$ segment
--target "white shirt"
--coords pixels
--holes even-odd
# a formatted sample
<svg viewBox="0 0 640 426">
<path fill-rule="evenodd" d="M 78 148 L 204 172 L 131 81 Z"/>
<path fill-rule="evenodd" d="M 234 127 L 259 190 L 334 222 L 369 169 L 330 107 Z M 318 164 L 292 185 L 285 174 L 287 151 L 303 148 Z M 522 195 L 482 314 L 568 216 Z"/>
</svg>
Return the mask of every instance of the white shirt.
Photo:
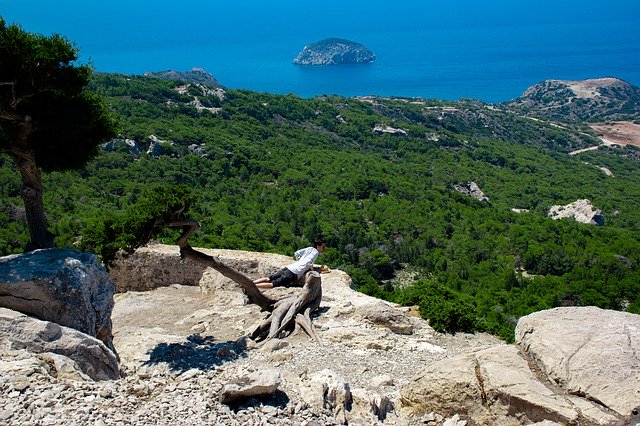
<svg viewBox="0 0 640 426">
<path fill-rule="evenodd" d="M 294 256 L 297 261 L 287 266 L 287 270 L 288 269 L 297 275 L 299 279 L 305 272 L 312 268 L 312 266 L 319 254 L 319 251 L 314 247 L 308 247 L 296 251 Z"/>
</svg>

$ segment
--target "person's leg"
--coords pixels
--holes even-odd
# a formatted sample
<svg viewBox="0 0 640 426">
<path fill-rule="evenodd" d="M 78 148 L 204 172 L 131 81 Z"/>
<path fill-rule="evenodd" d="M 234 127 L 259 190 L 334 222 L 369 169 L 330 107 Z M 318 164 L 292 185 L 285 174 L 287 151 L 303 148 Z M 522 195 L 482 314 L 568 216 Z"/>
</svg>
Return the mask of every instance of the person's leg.
<svg viewBox="0 0 640 426">
<path fill-rule="evenodd" d="M 267 282 L 256 283 L 256 287 L 259 289 L 269 289 L 273 288 L 273 284 L 272 283 L 267 281 Z"/>
<path fill-rule="evenodd" d="M 253 281 L 254 283 L 254 284 L 269 283 L 270 281 L 271 280 L 267 277 L 263 277 L 258 279 L 257 279 Z"/>
</svg>

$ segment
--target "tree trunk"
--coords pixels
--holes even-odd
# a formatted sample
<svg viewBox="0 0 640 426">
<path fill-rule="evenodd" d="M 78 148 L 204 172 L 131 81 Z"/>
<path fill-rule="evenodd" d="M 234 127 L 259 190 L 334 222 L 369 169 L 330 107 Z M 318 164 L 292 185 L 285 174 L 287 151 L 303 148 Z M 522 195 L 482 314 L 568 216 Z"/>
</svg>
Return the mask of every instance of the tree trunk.
<svg viewBox="0 0 640 426">
<path fill-rule="evenodd" d="M 322 296 L 321 280 L 320 273 L 313 271 L 307 272 L 301 294 L 287 297 L 277 300 L 271 299 L 263 294 L 249 277 L 231 268 L 213 257 L 193 249 L 188 243 L 188 238 L 201 227 L 198 221 L 185 219 L 162 224 L 169 227 L 182 227 L 182 233 L 176 242 L 180 249 L 181 256 L 186 257 L 194 261 L 214 269 L 241 286 L 251 302 L 270 312 L 268 316 L 252 333 L 250 338 L 263 344 L 272 339 L 284 337 L 296 332 L 300 327 L 320 345 L 320 340 L 313 327 L 310 315 L 319 308 Z"/>
<path fill-rule="evenodd" d="M 30 235 L 30 241 L 27 246 L 25 251 L 30 251 L 38 249 L 53 247 L 53 239 L 47 229 L 44 209 L 42 185 L 41 175 L 36 163 L 34 152 L 28 148 L 28 145 L 26 140 L 31 130 L 31 118 L 27 116 L 19 125 L 18 139 L 15 148 L 8 153 L 12 157 L 15 166 L 20 173 L 22 180 L 21 196 L 24 203 L 27 223 Z"/>
<path fill-rule="evenodd" d="M 186 219 L 163 224 L 169 227 L 182 227 L 182 233 L 176 242 L 180 248 L 181 256 L 186 257 L 196 262 L 212 268 L 216 270 L 226 277 L 240 285 L 248 297 L 250 302 L 258 305 L 264 310 L 271 311 L 274 305 L 277 301 L 266 296 L 260 291 L 249 277 L 231 268 L 213 257 L 193 249 L 188 243 L 188 237 L 198 230 L 200 226 L 198 221 Z"/>
</svg>

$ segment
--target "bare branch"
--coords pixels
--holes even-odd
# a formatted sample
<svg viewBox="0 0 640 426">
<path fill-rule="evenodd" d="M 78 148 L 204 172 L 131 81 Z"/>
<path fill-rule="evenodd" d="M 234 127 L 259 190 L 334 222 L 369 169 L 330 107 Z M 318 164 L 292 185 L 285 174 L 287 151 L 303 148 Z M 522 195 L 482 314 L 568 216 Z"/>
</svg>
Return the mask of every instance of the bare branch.
<svg viewBox="0 0 640 426">
<path fill-rule="evenodd" d="M 312 338 L 319 344 L 322 344 L 312 325 L 310 314 L 319 308 L 322 296 L 321 276 L 318 272 L 310 271 L 305 276 L 301 294 L 276 300 L 269 298 L 260 291 L 249 277 L 231 268 L 223 263 L 217 258 L 203 253 L 192 248 L 187 239 L 199 229 L 200 223 L 195 220 L 186 219 L 164 223 L 164 226 L 182 228 L 182 233 L 176 242 L 180 249 L 181 256 L 214 269 L 241 286 L 250 301 L 271 313 L 250 335 L 251 339 L 260 341 L 260 346 L 273 339 L 288 335 L 299 326 Z"/>
<path fill-rule="evenodd" d="M 258 305 L 265 310 L 271 311 L 276 301 L 264 295 L 255 285 L 252 279 L 222 263 L 219 259 L 205 254 L 194 249 L 188 244 L 188 238 L 199 229 L 200 225 L 198 221 L 186 219 L 164 224 L 170 227 L 182 227 L 182 233 L 176 242 L 180 249 L 181 256 L 186 257 L 196 262 L 212 268 L 216 270 L 226 277 L 240 285 L 251 302 Z"/>
</svg>

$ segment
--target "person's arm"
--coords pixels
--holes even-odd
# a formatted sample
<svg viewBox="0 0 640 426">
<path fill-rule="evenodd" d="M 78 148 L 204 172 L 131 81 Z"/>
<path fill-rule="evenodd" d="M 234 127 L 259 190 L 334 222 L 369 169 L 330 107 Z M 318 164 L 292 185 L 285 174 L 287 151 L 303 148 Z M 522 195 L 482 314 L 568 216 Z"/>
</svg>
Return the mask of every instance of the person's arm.
<svg viewBox="0 0 640 426">
<path fill-rule="evenodd" d="M 306 249 L 303 248 L 296 251 L 294 255 L 295 260 L 299 260 L 304 254 L 306 250 Z"/>
</svg>

